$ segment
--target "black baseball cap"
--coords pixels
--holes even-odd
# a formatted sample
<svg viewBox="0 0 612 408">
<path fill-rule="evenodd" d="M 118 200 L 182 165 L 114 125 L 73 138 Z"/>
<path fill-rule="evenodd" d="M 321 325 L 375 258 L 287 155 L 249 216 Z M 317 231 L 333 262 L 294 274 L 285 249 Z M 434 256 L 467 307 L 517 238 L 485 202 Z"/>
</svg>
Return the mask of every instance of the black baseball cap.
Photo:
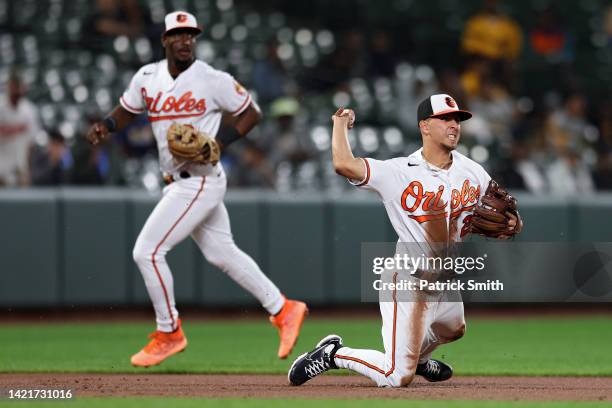
<svg viewBox="0 0 612 408">
<path fill-rule="evenodd" d="M 433 117 L 444 115 L 450 113 L 458 113 L 461 121 L 462 121 L 472 118 L 472 113 L 465 110 L 460 110 L 457 103 L 450 95 L 444 94 L 437 94 L 429 97 L 421 102 L 418 107 L 417 114 L 418 122 Z"/>
</svg>

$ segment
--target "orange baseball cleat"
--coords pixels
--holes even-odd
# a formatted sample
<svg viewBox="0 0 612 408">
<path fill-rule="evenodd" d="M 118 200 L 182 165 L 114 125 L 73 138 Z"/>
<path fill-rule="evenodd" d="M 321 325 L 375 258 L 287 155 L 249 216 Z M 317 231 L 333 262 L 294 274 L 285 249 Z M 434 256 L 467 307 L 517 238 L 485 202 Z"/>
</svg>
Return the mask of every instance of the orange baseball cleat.
<svg viewBox="0 0 612 408">
<path fill-rule="evenodd" d="M 181 322 L 179 319 L 178 327 L 175 331 L 170 333 L 157 331 L 149 335 L 152 340 L 140 351 L 131 357 L 131 365 L 138 367 L 148 367 L 160 364 L 164 360 L 173 355 L 184 350 L 188 343 L 181 326 Z"/>
<path fill-rule="evenodd" d="M 297 341 L 304 318 L 308 313 L 308 309 L 305 303 L 298 301 L 290 300 L 286 300 L 284 305 L 280 312 L 275 316 L 270 316 L 270 322 L 279 329 L 280 343 L 278 353 L 278 358 L 285 359 L 290 354 Z"/>
</svg>

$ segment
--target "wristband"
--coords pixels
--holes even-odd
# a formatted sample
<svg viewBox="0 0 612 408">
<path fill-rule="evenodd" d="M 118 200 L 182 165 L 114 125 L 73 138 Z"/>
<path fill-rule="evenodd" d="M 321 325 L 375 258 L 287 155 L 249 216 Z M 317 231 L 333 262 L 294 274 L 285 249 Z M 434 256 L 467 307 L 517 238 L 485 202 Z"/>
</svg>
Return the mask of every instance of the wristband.
<svg viewBox="0 0 612 408">
<path fill-rule="evenodd" d="M 227 147 L 227 146 L 241 138 L 242 136 L 235 127 L 227 126 L 222 128 L 221 128 L 216 138 L 222 145 L 223 147 Z"/>
<path fill-rule="evenodd" d="M 115 131 L 117 127 L 117 123 L 116 119 L 111 116 L 107 117 L 101 122 L 105 125 L 109 132 L 113 132 Z"/>
</svg>

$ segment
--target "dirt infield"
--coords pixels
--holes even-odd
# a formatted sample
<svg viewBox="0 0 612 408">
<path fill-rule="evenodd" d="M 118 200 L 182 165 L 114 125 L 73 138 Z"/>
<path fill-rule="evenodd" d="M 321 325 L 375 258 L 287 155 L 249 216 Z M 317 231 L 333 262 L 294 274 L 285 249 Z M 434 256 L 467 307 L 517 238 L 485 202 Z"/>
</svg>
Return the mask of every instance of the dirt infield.
<svg viewBox="0 0 612 408">
<path fill-rule="evenodd" d="M 592 377 L 457 377 L 443 383 L 429 383 L 419 378 L 409 387 L 401 389 L 378 389 L 367 379 L 357 376 L 322 376 L 301 387 L 289 387 L 285 376 L 277 375 L 199 375 L 161 374 L 139 375 L 117 374 L 50 374 L 0 374 L 0 390 L 5 392 L 9 389 L 71 389 L 76 397 L 97 396 L 197 397 L 265 398 L 347 398 L 468 400 L 533 400 L 548 401 L 573 400 L 612 401 L 612 378 Z"/>
</svg>

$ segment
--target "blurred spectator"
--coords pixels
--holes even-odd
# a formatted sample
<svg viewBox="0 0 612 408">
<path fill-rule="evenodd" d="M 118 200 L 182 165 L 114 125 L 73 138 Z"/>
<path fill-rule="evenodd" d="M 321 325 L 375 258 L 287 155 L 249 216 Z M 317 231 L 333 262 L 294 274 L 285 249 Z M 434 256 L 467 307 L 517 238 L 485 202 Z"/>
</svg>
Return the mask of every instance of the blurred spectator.
<svg viewBox="0 0 612 408">
<path fill-rule="evenodd" d="M 469 102 L 466 94 L 461 82 L 461 77 L 458 71 L 455 68 L 445 67 L 439 72 L 439 90 L 442 92 L 453 96 L 460 106 L 468 106 Z M 433 91 L 425 94 L 426 95 L 433 93 Z M 425 96 L 424 97 L 419 100 L 423 100 Z"/>
<path fill-rule="evenodd" d="M 230 175 L 228 179 L 232 186 L 243 186 L 265 188 L 273 188 L 275 185 L 275 180 L 273 168 L 267 156 L 267 152 L 250 138 L 246 138 L 243 142 L 241 146 L 232 146 L 229 152 L 222 157 L 223 166 Z"/>
<path fill-rule="evenodd" d="M 595 164 L 596 157 L 591 158 L 594 153 L 590 145 L 598 140 L 597 130 L 588 123 L 586 115 L 586 100 L 583 94 L 576 93 L 568 96 L 562 107 L 556 109 L 545 118 L 543 126 L 550 156 L 553 157 L 553 162 L 547 166 L 546 173 L 551 192 L 569 195 L 579 193 L 586 193 L 595 191 L 595 184 L 589 166 Z"/>
<path fill-rule="evenodd" d="M 544 94 L 551 89 L 569 90 L 579 88 L 580 80 L 576 76 L 573 67 L 575 55 L 573 35 L 565 22 L 560 20 L 552 7 L 547 7 L 536 16 L 535 23 L 529 31 L 528 51 L 522 67 L 530 72 L 529 84 L 532 95 Z"/>
<path fill-rule="evenodd" d="M 463 91 L 467 97 L 472 97 L 476 95 L 480 92 L 480 89 L 483 78 L 485 78 L 493 76 L 493 64 L 486 60 L 481 58 L 471 58 L 466 64 L 466 66 L 461 75 L 461 82 Z"/>
<path fill-rule="evenodd" d="M 325 171 L 325 135 L 316 132 L 318 126 L 327 127 L 329 105 L 349 104 L 357 110 L 362 125 L 374 127 L 377 135 L 394 138 L 386 129 L 398 125 L 407 146 L 418 133 L 413 112 L 417 103 L 429 94 L 442 92 L 454 95 L 460 104 L 477 113 L 463 128 L 465 149 L 471 154 L 475 143 L 483 145 L 488 153 L 483 165 L 499 170 L 513 187 L 536 192 L 549 189 L 544 170 L 561 156 L 569 162 L 567 150 L 579 154 L 578 162 L 592 171 L 597 188 L 612 188 L 612 140 L 608 106 L 600 103 L 609 88 L 607 59 L 612 42 L 612 5 L 572 2 L 559 6 L 548 1 L 529 3 L 490 0 L 473 3 L 480 8 L 467 19 L 455 10 L 456 1 L 444 2 L 438 11 L 424 15 L 404 0 L 393 5 L 394 13 L 379 13 L 379 6 L 360 4 L 341 16 L 342 4 L 331 6 L 321 0 L 302 5 L 265 0 L 254 9 L 245 2 L 234 2 L 224 11 L 213 2 L 188 2 L 205 15 L 213 43 L 209 58 L 228 64 L 237 48 L 221 45 L 240 34 L 243 24 L 254 43 L 273 37 L 261 59 L 236 65 L 237 74 L 249 77 L 266 116 L 250 140 L 223 153 L 223 160 L 237 172 L 229 181 L 249 186 L 278 186 L 285 174 L 295 187 L 298 178 Z M 112 64 L 111 59 L 132 60 L 149 58 L 150 52 L 141 37 L 147 35 L 156 53 L 161 31 L 151 25 L 151 19 L 159 19 L 167 2 L 143 2 L 136 0 L 92 0 L 88 19 L 76 14 L 80 7 L 62 7 L 67 25 L 51 32 L 51 22 L 41 30 L 24 26 L 20 32 L 3 33 L 0 61 L 24 61 L 29 65 L 23 72 L 25 83 L 36 83 L 30 96 L 43 103 L 41 112 L 46 126 L 62 128 L 76 125 L 83 95 L 100 107 L 116 96 L 130 72 L 130 64 Z M 112 136 L 120 142 L 94 150 L 81 148 L 81 139 L 67 145 L 53 140 L 30 161 L 42 167 L 62 149 L 73 148 L 76 183 L 143 185 L 143 179 L 154 179 L 156 150 L 145 114 L 124 132 Z M 7 167 L 11 167 L 8 185 L 28 182 L 11 163 L 19 155 L 6 153 L 6 113 L 0 111 L 0 180 Z M 455 60 L 458 49 L 447 50 L 442 58 L 429 58 L 430 52 L 414 49 L 415 37 L 429 49 L 442 49 L 464 25 L 460 45 L 465 65 Z M 296 34 L 303 28 L 313 34 L 309 44 L 316 52 L 315 67 L 306 61 Z M 81 31 L 82 43 L 69 42 L 70 48 L 59 49 L 64 33 L 78 38 Z M 277 49 L 280 40 L 294 53 L 286 60 L 278 58 Z M 522 48 L 521 29 L 504 11 L 525 21 L 525 44 Z M 285 97 L 300 95 L 297 114 Z M 316 11 L 317 22 L 302 19 L 304 10 Z M 519 56 L 524 79 L 512 73 Z M 252 57 L 248 44 L 241 41 L 240 53 Z M 376 153 L 384 160 L 386 138 Z M 544 104 L 552 113 L 533 115 Z M 363 24 L 355 29 L 355 15 L 362 15 Z M 33 183 L 44 183 L 36 174 L 32 167 Z M 396 61 L 399 51 L 411 62 Z M 129 37 L 129 41 L 112 42 L 119 36 Z M 100 76 L 89 67 L 97 67 L 106 74 Z M 298 79 L 305 96 L 300 93 L 294 77 Z M 559 95 L 575 92 L 563 101 Z"/>
<path fill-rule="evenodd" d="M 569 147 L 579 152 L 583 152 L 588 146 L 597 142 L 598 136 L 597 130 L 588 122 L 586 114 L 587 101 L 584 95 L 579 93 L 573 93 L 566 100 L 563 107 L 555 110 L 549 118 L 548 125 L 549 130 L 548 137 L 549 145 L 554 149 L 559 152 L 563 151 Z"/>
<path fill-rule="evenodd" d="M 120 131 L 113 134 L 113 138 L 117 145 L 122 147 L 124 156 L 130 158 L 141 158 L 152 155 L 157 156 L 157 149 L 154 136 L 146 112 L 135 118 L 129 125 Z"/>
<path fill-rule="evenodd" d="M 446 92 L 458 84 L 458 78 L 455 71 L 450 70 L 446 70 L 442 72 L 439 83 L 433 71 L 428 67 L 414 67 L 407 63 L 402 63 L 397 66 L 396 72 L 395 89 L 397 93 L 397 122 L 404 128 L 404 132 L 416 138 L 421 136 L 418 133 L 418 124 L 417 117 L 414 113 L 417 109 L 418 104 L 429 95 L 438 93 L 442 90 Z M 457 97 L 457 101 L 464 107 L 464 100 Z M 428 72 L 426 75 L 418 72 Z"/>
<path fill-rule="evenodd" d="M 96 11 L 94 17 L 93 27 L 96 32 L 106 36 L 113 37 L 121 35 L 132 37 L 142 34 L 144 26 L 143 21 L 143 16 L 137 0 L 96 0 Z"/>
<path fill-rule="evenodd" d="M 513 19 L 501 13 L 497 0 L 485 0 L 481 9 L 477 14 L 469 18 L 466 23 L 461 42 L 461 48 L 467 59 L 466 67 L 462 76 L 462 82 L 469 97 L 479 93 L 482 79 L 491 75 L 510 87 L 510 80 L 513 79 L 512 64 L 519 56 L 522 46 L 522 33 L 518 24 Z"/>
<path fill-rule="evenodd" d="M 49 131 L 49 139 L 46 147 L 39 147 L 33 151 L 31 165 L 32 185 L 58 185 L 70 183 L 71 172 L 73 164 L 73 158 L 70 150 L 66 145 L 64 137 L 56 130 Z"/>
<path fill-rule="evenodd" d="M 548 189 L 548 184 L 546 178 L 537 164 L 529 156 L 529 149 L 525 143 L 517 141 L 512 145 L 511 152 L 511 157 L 501 160 L 496 171 L 494 173 L 494 179 L 498 180 L 501 184 L 510 189 L 525 190 L 535 194 L 540 194 L 545 193 Z"/>
<path fill-rule="evenodd" d="M 271 143 L 270 159 L 275 169 L 275 179 L 276 188 L 281 191 L 287 191 L 293 189 L 300 189 L 305 190 L 318 188 L 320 182 L 318 175 L 319 166 L 315 159 L 318 153 L 307 132 L 307 121 L 300 109 L 298 101 L 292 98 L 282 98 L 275 101 L 271 106 L 271 117 L 275 120 L 265 129 L 268 143 Z"/>
<path fill-rule="evenodd" d="M 299 113 L 299 104 L 297 100 L 293 98 L 279 98 L 271 106 L 270 115 L 274 120 L 264 130 L 264 137 L 270 150 L 270 159 L 276 168 L 282 162 L 288 162 L 294 165 L 298 165 L 306 161 L 315 157 L 316 152 L 309 140 L 304 129 L 299 129 L 296 122 L 297 117 Z"/>
<path fill-rule="evenodd" d="M 96 0 L 95 7 L 92 12 L 85 20 L 84 26 L 85 34 L 84 38 L 86 47 L 102 51 L 109 47 L 113 39 L 118 36 L 124 35 L 130 37 L 134 37 L 145 34 L 144 31 L 145 26 L 143 14 L 137 0 Z"/>
<path fill-rule="evenodd" d="M 598 157 L 596 169 L 594 173 L 594 181 L 596 186 L 598 190 L 612 190 L 612 155 L 609 153 L 598 152 Z"/>
<path fill-rule="evenodd" d="M 278 43 L 272 40 L 267 46 L 267 52 L 265 58 L 255 62 L 252 73 L 252 84 L 257 94 L 259 103 L 266 105 L 275 99 L 286 95 L 290 79 L 282 62 L 278 55 Z"/>
<path fill-rule="evenodd" d="M 516 60 L 520 53 L 522 45 L 522 34 L 519 25 L 511 18 L 503 14 L 499 8 L 499 2 L 496 0 L 485 0 L 480 11 L 475 15 L 469 18 L 466 23 L 465 28 L 461 42 L 463 51 L 469 55 L 479 56 L 494 61 L 503 60 L 508 61 L 512 61 Z"/>
<path fill-rule="evenodd" d="M 78 137 L 73 147 L 74 165 L 74 170 L 73 183 L 79 185 L 100 185 L 104 184 L 110 172 L 110 159 L 105 148 L 105 144 L 100 144 L 89 149 L 85 141 Z"/>
<path fill-rule="evenodd" d="M 0 96 L 0 186 L 25 186 L 30 184 L 29 163 L 29 156 L 31 147 L 40 130 L 38 110 L 34 104 L 24 97 L 26 90 L 24 85 L 16 70 L 12 70 L 8 79 L 6 92 Z"/>
<path fill-rule="evenodd" d="M 548 7 L 537 16 L 535 26 L 530 30 L 529 37 L 529 44 L 531 49 L 535 54 L 544 58 L 550 63 L 558 63 L 564 61 L 569 61 L 573 59 L 573 53 L 571 37 L 567 31 L 563 28 L 564 24 L 559 21 L 552 7 Z"/>
<path fill-rule="evenodd" d="M 489 78 L 485 78 L 480 87 L 480 92 L 469 99 L 469 107 L 480 119 L 486 121 L 486 130 L 476 134 L 478 142 L 482 144 L 490 144 L 495 141 L 508 148 L 512 140 L 512 126 L 518 114 L 515 108 L 516 102 L 513 96 L 502 86 L 496 80 Z M 466 132 L 471 132 L 467 122 L 466 125 Z"/>
<path fill-rule="evenodd" d="M 612 154 L 612 99 L 601 102 L 598 106 L 597 119 L 598 117 L 598 128 L 600 133 L 600 137 L 598 141 L 599 145 L 598 150 L 605 153 Z"/>
<path fill-rule="evenodd" d="M 275 184 L 274 167 L 271 161 L 270 155 L 273 148 L 274 140 L 268 141 L 267 136 L 262 128 L 271 122 L 269 120 L 266 124 L 253 129 L 248 138 L 244 139 L 242 143 L 233 145 L 227 150 L 223 152 L 221 159 L 226 172 L 228 175 L 228 182 L 233 186 L 242 186 L 266 188 L 273 188 Z M 230 115 L 224 115 L 223 120 L 224 125 L 229 125 L 235 118 Z M 273 137 L 277 137 L 276 133 Z"/>
<path fill-rule="evenodd" d="M 607 41 L 608 47 L 612 47 L 612 5 L 609 5 L 605 11 L 604 15 L 604 19 L 603 28 L 605 33 L 607 37 Z"/>
<path fill-rule="evenodd" d="M 232 173 L 230 179 L 236 176 L 236 182 L 245 185 L 253 185 L 269 187 L 275 187 L 282 190 L 289 190 L 293 188 L 294 178 L 298 177 L 299 171 L 304 164 L 316 164 L 308 162 L 316 157 L 316 150 L 308 137 L 303 122 L 298 122 L 300 111 L 299 104 L 296 99 L 289 97 L 284 97 L 276 100 L 271 104 L 269 116 L 272 120 L 268 121 L 261 127 L 261 131 L 248 138 L 251 143 L 245 144 L 244 148 L 234 154 L 237 163 L 233 163 Z"/>
<path fill-rule="evenodd" d="M 595 185 L 589 169 L 581 159 L 580 151 L 571 147 L 563 149 L 560 154 L 552 164 L 545 170 L 551 193 L 571 196 L 584 193 L 591 193 L 595 191 Z"/>
<path fill-rule="evenodd" d="M 598 120 L 598 126 L 600 134 L 597 151 L 598 157 L 597 164 L 594 176 L 595 182 L 598 189 L 612 190 L 612 102 L 609 100 L 599 105 Z"/>
<path fill-rule="evenodd" d="M 116 150 L 118 145 L 106 141 L 92 147 L 84 137 L 76 137 L 72 149 L 72 154 L 74 161 L 72 184 L 83 185 L 124 184 L 125 180 L 123 174 L 123 163 L 121 154 Z M 99 120 L 98 116 L 93 115 L 87 118 L 90 126 Z"/>
<path fill-rule="evenodd" d="M 352 29 L 343 34 L 341 43 L 338 46 L 330 55 L 320 60 L 318 64 L 312 69 L 306 72 L 302 78 L 301 83 L 302 88 L 309 91 L 318 91 L 323 92 L 346 86 L 348 81 L 353 78 L 362 77 L 366 76 L 367 66 L 367 48 L 364 42 L 364 37 L 362 32 L 356 29 Z"/>
<path fill-rule="evenodd" d="M 367 74 L 371 77 L 392 77 L 395 72 L 395 69 L 397 62 L 396 54 L 393 49 L 391 36 L 388 31 L 378 30 L 371 36 L 368 60 Z"/>
</svg>

